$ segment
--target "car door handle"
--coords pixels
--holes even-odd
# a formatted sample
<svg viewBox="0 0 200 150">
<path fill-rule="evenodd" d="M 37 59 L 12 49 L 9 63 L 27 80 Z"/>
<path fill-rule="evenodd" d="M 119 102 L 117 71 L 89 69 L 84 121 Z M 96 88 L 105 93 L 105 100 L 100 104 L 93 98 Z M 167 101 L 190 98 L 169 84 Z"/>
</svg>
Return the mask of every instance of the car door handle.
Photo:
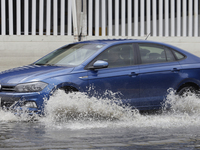
<svg viewBox="0 0 200 150">
<path fill-rule="evenodd" d="M 177 68 L 174 68 L 170 71 L 175 72 L 179 72 L 181 70 Z"/>
<path fill-rule="evenodd" d="M 135 77 L 140 73 L 132 72 L 129 74 L 128 75 L 132 77 Z"/>
</svg>

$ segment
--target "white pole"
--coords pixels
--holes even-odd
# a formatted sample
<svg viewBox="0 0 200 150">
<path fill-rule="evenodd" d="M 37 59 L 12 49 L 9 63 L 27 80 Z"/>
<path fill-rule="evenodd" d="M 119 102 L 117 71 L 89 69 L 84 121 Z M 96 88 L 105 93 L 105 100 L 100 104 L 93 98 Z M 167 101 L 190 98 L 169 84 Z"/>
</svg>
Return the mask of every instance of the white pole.
<svg viewBox="0 0 200 150">
<path fill-rule="evenodd" d="M 50 31 L 51 19 L 51 2 L 52 1 L 48 0 L 46 2 L 46 35 L 50 35 Z"/>
<path fill-rule="evenodd" d="M 119 0 L 115 0 L 115 36 L 119 36 Z"/>
<path fill-rule="evenodd" d="M 193 1 L 191 0 L 189 2 L 189 9 L 188 22 L 188 36 L 191 37 L 192 37 L 193 27 L 193 18 L 192 20 L 193 14 L 192 13 Z"/>
<path fill-rule="evenodd" d="M 198 2 L 199 4 L 198 0 L 195 0 L 194 3 L 194 36 L 197 37 L 198 35 Z"/>
<path fill-rule="evenodd" d="M 108 0 L 108 35 L 111 36 L 112 36 L 112 0 Z"/>
<path fill-rule="evenodd" d="M 181 34 L 181 0 L 177 0 L 177 28 L 176 26 L 177 33 L 178 38 Z"/>
<path fill-rule="evenodd" d="M 175 12 L 174 14 L 175 10 L 175 1 L 173 0 L 171 0 L 171 36 L 174 37 L 175 33 L 175 28 L 174 30 L 175 26 Z"/>
<path fill-rule="evenodd" d="M 126 18 L 125 13 L 125 1 L 123 0 L 124 1 L 120 1 L 122 2 L 121 9 L 121 36 L 125 36 L 125 16 Z"/>
<path fill-rule="evenodd" d="M 134 36 L 138 36 L 138 0 L 135 0 L 134 3 Z"/>
<path fill-rule="evenodd" d="M 101 32 L 102 30 L 102 36 L 105 36 L 106 34 L 106 11 L 105 7 L 106 9 L 105 0 L 102 0 L 102 6 L 101 11 L 102 9 L 101 13 L 102 11 L 102 27 Z"/>
<path fill-rule="evenodd" d="M 145 2 L 147 3 L 146 8 L 146 14 L 147 18 L 146 16 L 146 22 L 147 34 L 151 33 L 151 18 L 150 20 L 151 13 L 151 8 L 150 10 L 151 6 L 151 2 L 152 1 L 148 0 Z"/>
<path fill-rule="evenodd" d="M 61 27 L 60 32 L 61 35 L 65 35 L 65 0 L 61 0 L 61 26 L 60 29 Z M 75 0 L 74 0 L 74 4 L 75 2 Z"/>
<path fill-rule="evenodd" d="M 28 2 L 30 1 L 26 0 L 24 2 L 24 11 L 25 9 L 24 14 L 24 35 L 28 35 L 29 33 L 29 27 L 28 29 L 29 25 L 29 16 L 28 18 L 29 14 L 28 7 Z"/>
<path fill-rule="evenodd" d="M 21 0 L 17 0 L 17 9 L 16 7 L 17 11 L 17 19 L 16 17 L 17 23 L 17 35 L 21 35 Z"/>
<path fill-rule="evenodd" d="M 95 0 L 95 36 L 99 36 L 99 0 Z"/>
<path fill-rule="evenodd" d="M 128 0 L 128 36 L 132 36 L 132 1 L 130 0 Z"/>
<path fill-rule="evenodd" d="M 167 0 L 165 0 L 165 36 L 168 37 L 169 35 L 169 1 Z"/>
<path fill-rule="evenodd" d="M 89 1 L 89 14 L 88 18 L 89 16 L 88 20 L 89 18 L 88 31 L 88 35 L 91 36 L 92 36 L 92 32 L 93 28 L 92 30 L 93 26 L 93 18 L 92 20 L 93 16 L 93 6 L 92 8 L 93 4 L 93 0 L 89 0 L 88 3 Z"/>
<path fill-rule="evenodd" d="M 13 35 L 13 1 L 11 0 L 9 0 L 9 35 Z"/>
<path fill-rule="evenodd" d="M 57 9 L 58 3 L 57 5 L 57 0 L 54 0 L 53 3 L 53 35 L 57 35 L 58 33 L 57 34 L 58 30 L 57 31 L 58 28 L 58 20 L 57 22 L 58 16 Z"/>
<path fill-rule="evenodd" d="M 156 12 L 157 8 L 157 4 L 156 0 L 153 0 L 153 36 L 157 36 L 157 13 Z"/>
<path fill-rule="evenodd" d="M 183 11 L 182 9 L 183 18 L 182 16 L 183 20 L 182 22 L 183 26 L 182 31 L 183 29 L 182 33 L 183 31 L 183 36 L 186 37 L 187 33 L 187 24 L 186 26 L 187 22 L 186 16 L 187 18 L 186 14 L 187 10 L 186 6 L 188 4 L 186 2 L 188 1 L 184 0 L 183 1 Z"/>
<path fill-rule="evenodd" d="M 162 37 L 163 35 L 163 0 L 159 0 L 159 36 Z"/>
<path fill-rule="evenodd" d="M 141 5 L 140 3 L 141 6 L 140 7 L 140 36 L 144 36 L 144 0 L 140 0 Z"/>
<path fill-rule="evenodd" d="M 32 35 L 36 35 L 36 0 L 32 0 Z"/>
<path fill-rule="evenodd" d="M 72 33 L 72 1 L 70 0 L 68 0 L 68 35 L 71 35 Z"/>
<path fill-rule="evenodd" d="M 5 14 L 6 16 L 5 11 L 6 11 L 5 8 L 6 8 L 5 5 L 5 0 L 1 0 L 1 34 L 4 35 L 6 34 L 6 21 L 5 17 L 6 19 Z"/>
<path fill-rule="evenodd" d="M 40 3 L 39 7 L 40 11 L 39 12 L 39 35 L 43 35 L 43 11 L 44 7 L 43 9 L 44 1 L 42 0 L 38 1 L 40 2 L 39 5 Z"/>
</svg>

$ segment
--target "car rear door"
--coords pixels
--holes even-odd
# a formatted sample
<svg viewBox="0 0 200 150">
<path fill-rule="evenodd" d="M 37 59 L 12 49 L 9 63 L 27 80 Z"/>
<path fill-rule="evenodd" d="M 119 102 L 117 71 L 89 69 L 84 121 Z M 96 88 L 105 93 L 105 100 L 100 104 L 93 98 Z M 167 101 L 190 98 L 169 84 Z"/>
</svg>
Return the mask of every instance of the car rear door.
<svg viewBox="0 0 200 150">
<path fill-rule="evenodd" d="M 132 104 L 137 105 L 137 100 L 139 97 L 140 91 L 139 93 L 140 87 L 140 86 L 138 74 L 139 72 L 138 65 L 135 65 L 136 59 L 136 55 L 134 49 L 133 44 L 124 44 L 115 46 L 112 47 L 107 49 L 103 52 L 92 62 L 89 64 L 92 65 L 95 61 L 100 60 L 107 61 L 109 65 L 108 68 L 97 69 L 93 70 L 89 70 L 88 73 L 89 84 L 92 89 L 90 92 L 91 96 L 95 95 L 96 97 L 103 98 L 117 98 L 124 101 Z M 116 60 L 117 54 L 114 54 L 115 52 L 118 53 L 118 57 L 119 59 L 114 62 L 114 60 Z"/>
<path fill-rule="evenodd" d="M 170 49 L 166 47 L 160 45 L 152 44 L 138 44 L 138 50 L 140 54 L 140 58 L 141 64 L 139 65 L 140 89 L 140 95 L 141 101 L 145 101 L 145 106 L 143 107 L 147 107 L 151 109 L 156 109 L 161 106 L 161 104 L 167 94 L 167 90 L 170 88 L 175 88 L 176 86 L 180 81 L 181 80 L 180 73 L 181 66 L 179 64 L 175 59 L 174 55 Z"/>
</svg>

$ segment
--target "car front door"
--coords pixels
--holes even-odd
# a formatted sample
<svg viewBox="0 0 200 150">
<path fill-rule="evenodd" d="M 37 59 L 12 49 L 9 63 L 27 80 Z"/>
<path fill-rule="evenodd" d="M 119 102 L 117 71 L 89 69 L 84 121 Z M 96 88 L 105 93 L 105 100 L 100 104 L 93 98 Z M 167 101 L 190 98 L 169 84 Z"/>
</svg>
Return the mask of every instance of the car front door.
<svg viewBox="0 0 200 150">
<path fill-rule="evenodd" d="M 141 65 L 139 65 L 139 70 L 140 70 L 139 74 L 140 80 L 140 95 L 141 101 L 145 101 L 146 105 L 145 106 L 151 109 L 155 108 L 156 109 L 161 106 L 161 104 L 167 94 L 167 90 L 170 88 L 175 88 L 176 86 L 180 81 L 180 71 L 181 67 L 177 61 L 176 61 L 174 56 L 172 52 L 169 48 L 164 47 L 160 45 L 148 44 L 138 44 L 138 48 L 141 58 Z"/>
<path fill-rule="evenodd" d="M 108 67 L 106 68 L 99 69 L 89 70 L 88 74 L 89 80 L 89 84 L 92 89 L 90 94 L 100 98 L 108 98 L 114 99 L 118 98 L 118 99 L 122 100 L 122 102 L 130 103 L 132 105 L 138 105 L 138 101 L 137 100 L 139 97 L 140 84 L 139 82 L 138 71 L 139 73 L 138 65 L 135 65 L 136 60 L 134 46 L 133 48 L 133 44 L 122 44 L 124 45 L 119 45 L 111 47 L 107 49 L 98 56 L 97 57 L 94 61 L 89 64 L 92 65 L 97 61 L 100 60 L 108 62 Z"/>
</svg>

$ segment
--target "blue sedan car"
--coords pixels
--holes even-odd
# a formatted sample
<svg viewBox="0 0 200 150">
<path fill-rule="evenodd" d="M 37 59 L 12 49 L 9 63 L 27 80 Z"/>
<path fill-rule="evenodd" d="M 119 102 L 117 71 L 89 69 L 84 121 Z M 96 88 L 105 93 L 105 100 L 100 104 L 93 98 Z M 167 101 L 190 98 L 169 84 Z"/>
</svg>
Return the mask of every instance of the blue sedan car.
<svg viewBox="0 0 200 150">
<path fill-rule="evenodd" d="M 49 54 L 30 65 L 9 70 L 0 73 L 0 103 L 1 107 L 10 109 L 21 108 L 27 108 L 28 112 L 33 113 L 42 114 L 44 106 L 44 100 L 49 98 L 56 90 L 61 89 L 67 93 L 76 91 L 88 93 L 91 96 L 103 97 L 106 90 L 108 90 L 114 93 L 119 92 L 120 94 L 120 98 L 124 103 L 135 107 L 140 110 L 156 110 L 160 108 L 168 89 L 172 88 L 177 91 L 180 95 L 189 89 L 195 91 L 199 90 L 200 82 L 200 58 L 176 47 L 166 44 L 157 42 L 142 40 L 133 40 L 121 39 L 117 40 L 102 40 L 86 41 L 69 44 L 58 49 Z"/>
</svg>

